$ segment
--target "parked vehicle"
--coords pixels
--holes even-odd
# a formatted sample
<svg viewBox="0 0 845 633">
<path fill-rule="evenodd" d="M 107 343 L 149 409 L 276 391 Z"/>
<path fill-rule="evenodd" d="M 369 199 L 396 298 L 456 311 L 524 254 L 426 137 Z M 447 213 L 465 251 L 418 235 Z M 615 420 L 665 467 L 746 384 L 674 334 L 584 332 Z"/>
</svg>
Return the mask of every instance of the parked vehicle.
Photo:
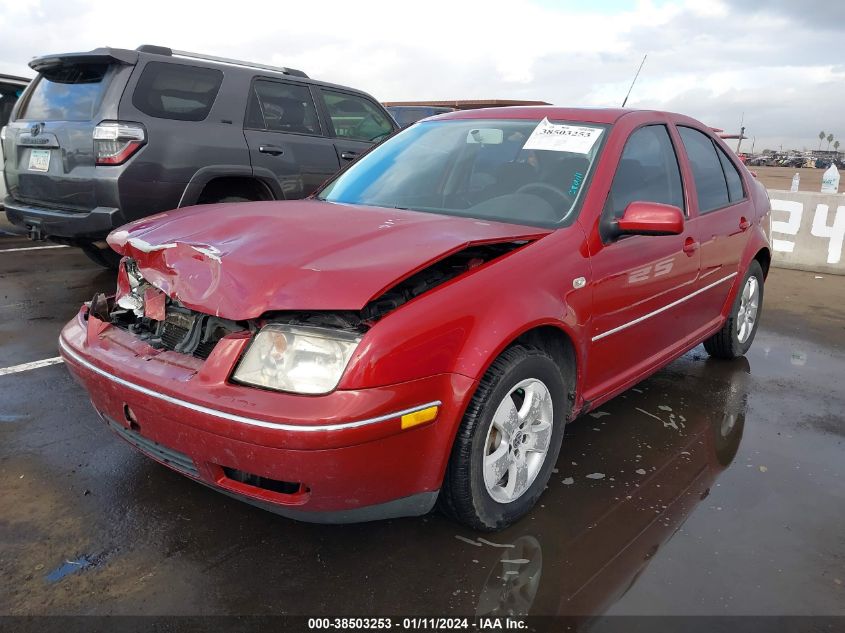
<svg viewBox="0 0 845 633">
<path fill-rule="evenodd" d="M 5 178 L 4 174 L 5 160 L 2 148 L 5 135 L 5 127 L 9 120 L 14 105 L 28 83 L 30 79 L 8 75 L 0 74 L 0 210 L 3 210 L 3 200 L 6 195 Z M 7 227 L 5 217 L 0 217 L 0 229 Z"/>
<path fill-rule="evenodd" d="M 423 106 L 386 106 L 387 110 L 399 126 L 404 128 L 423 119 L 440 114 L 454 111 L 456 109 L 449 107 Z"/>
<path fill-rule="evenodd" d="M 97 263 L 115 268 L 118 260 L 103 240 L 110 231 L 128 221 L 178 207 L 209 203 L 303 198 L 344 165 L 399 128 L 374 98 L 358 90 L 311 80 L 301 71 L 200 55 L 148 45 L 134 51 L 108 48 L 37 58 L 29 64 L 39 75 L 22 97 L 8 127 L 5 142 L 9 194 L 5 201 L 9 220 L 27 229 L 31 237 L 79 246 Z"/>
<path fill-rule="evenodd" d="M 542 493 L 557 458 L 565 423 L 605 402 L 701 342 L 712 357 L 733 358 L 746 353 L 756 334 L 770 257 L 770 208 L 765 190 L 709 128 L 688 117 L 661 112 L 548 107 L 454 112 L 410 127 L 366 154 L 308 200 L 196 207 L 137 221 L 110 234 L 109 244 L 124 257 L 115 298 L 98 295 L 61 332 L 61 353 L 108 425 L 144 453 L 205 484 L 296 519 L 345 522 L 426 513 L 436 503 L 458 520 L 483 531 L 504 528 L 528 512 Z"/>
</svg>

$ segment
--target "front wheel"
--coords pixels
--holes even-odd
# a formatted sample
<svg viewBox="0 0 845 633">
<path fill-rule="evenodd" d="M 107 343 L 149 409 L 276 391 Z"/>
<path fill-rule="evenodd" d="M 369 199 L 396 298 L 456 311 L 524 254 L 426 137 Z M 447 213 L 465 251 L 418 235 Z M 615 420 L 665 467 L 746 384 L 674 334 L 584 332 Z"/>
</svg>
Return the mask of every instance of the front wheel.
<svg viewBox="0 0 845 633">
<path fill-rule="evenodd" d="M 567 395 L 569 387 L 560 367 L 546 351 L 540 348 L 517 345 L 506 350 L 493 363 L 481 382 L 469 405 L 456 437 L 439 499 L 441 508 L 455 519 L 476 529 L 492 531 L 505 528 L 530 511 L 544 490 L 558 456 L 569 407 Z"/>
<path fill-rule="evenodd" d="M 741 288 L 735 299 L 731 312 L 721 330 L 706 340 L 704 346 L 709 355 L 717 358 L 732 359 L 744 355 L 750 347 L 756 334 L 762 309 L 764 276 L 761 265 L 754 259 L 750 265 L 745 277 Z"/>
</svg>

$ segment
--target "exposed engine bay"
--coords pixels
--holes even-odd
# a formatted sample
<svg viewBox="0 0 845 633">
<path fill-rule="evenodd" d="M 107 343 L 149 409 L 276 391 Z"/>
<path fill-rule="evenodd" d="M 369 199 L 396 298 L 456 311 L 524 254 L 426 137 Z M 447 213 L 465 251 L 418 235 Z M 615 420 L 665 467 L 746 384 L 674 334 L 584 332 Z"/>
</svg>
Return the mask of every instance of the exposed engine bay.
<svg viewBox="0 0 845 633">
<path fill-rule="evenodd" d="M 118 282 L 118 293 L 113 300 L 101 294 L 96 295 L 89 305 L 90 314 L 134 334 L 154 348 L 178 352 L 206 360 L 220 340 L 229 334 L 246 331 L 254 333 L 268 323 L 276 323 L 337 329 L 363 333 L 382 318 L 405 303 L 454 278 L 525 245 L 528 241 L 517 241 L 478 245 L 460 250 L 437 261 L 400 282 L 369 303 L 361 311 L 294 311 L 272 312 L 248 321 L 235 321 L 192 310 L 164 293 L 144 279 L 135 261 L 129 257 L 124 259 Z"/>
</svg>

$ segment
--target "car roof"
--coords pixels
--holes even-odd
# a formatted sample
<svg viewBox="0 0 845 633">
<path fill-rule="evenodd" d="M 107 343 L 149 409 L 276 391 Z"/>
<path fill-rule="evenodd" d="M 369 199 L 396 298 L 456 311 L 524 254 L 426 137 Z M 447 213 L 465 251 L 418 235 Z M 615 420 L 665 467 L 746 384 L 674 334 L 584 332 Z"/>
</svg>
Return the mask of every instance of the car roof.
<svg viewBox="0 0 845 633">
<path fill-rule="evenodd" d="M 81 62 L 109 59 L 119 63 L 135 65 L 142 56 L 158 61 L 216 68 L 222 70 L 234 70 L 261 76 L 271 76 L 364 95 L 371 97 L 367 92 L 357 88 L 316 80 L 295 69 L 276 68 L 243 60 L 230 60 L 173 50 L 163 47 L 144 45 L 135 50 L 109 47 L 103 47 L 84 52 L 75 52 L 45 55 L 34 58 L 28 63 L 30 67 L 39 72 L 45 67 L 62 60 L 75 60 Z"/>
<path fill-rule="evenodd" d="M 616 108 L 575 108 L 551 106 L 512 106 L 508 107 L 502 107 L 455 111 L 433 117 L 428 120 L 466 119 L 527 119 L 534 120 L 545 117 L 551 120 L 560 120 L 579 121 L 603 124 L 612 124 L 626 114 L 634 112 L 649 112 L 645 110 L 640 110 Z"/>
</svg>

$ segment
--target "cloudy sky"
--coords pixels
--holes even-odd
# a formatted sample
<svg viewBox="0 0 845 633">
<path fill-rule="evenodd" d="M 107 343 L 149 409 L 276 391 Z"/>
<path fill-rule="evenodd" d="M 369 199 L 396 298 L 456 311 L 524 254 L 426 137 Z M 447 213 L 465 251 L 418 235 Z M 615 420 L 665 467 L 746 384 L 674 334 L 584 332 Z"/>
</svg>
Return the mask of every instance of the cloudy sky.
<svg viewBox="0 0 845 633">
<path fill-rule="evenodd" d="M 755 148 L 817 148 L 820 129 L 845 139 L 845 3 L 840 0 L 581 0 L 391 1 L 231 2 L 173 0 L 99 3 L 79 0 L 0 0 L 0 72 L 32 76 L 26 62 L 36 55 L 109 46 L 131 48 L 146 43 L 299 68 L 316 78 L 366 89 L 380 100 L 493 98 L 538 99 L 561 105 L 619 106 L 643 54 L 649 57 L 628 103 L 629 107 L 666 109 L 688 114 L 716 127 L 735 132 L 743 115 L 748 136 L 755 136 Z"/>
</svg>

